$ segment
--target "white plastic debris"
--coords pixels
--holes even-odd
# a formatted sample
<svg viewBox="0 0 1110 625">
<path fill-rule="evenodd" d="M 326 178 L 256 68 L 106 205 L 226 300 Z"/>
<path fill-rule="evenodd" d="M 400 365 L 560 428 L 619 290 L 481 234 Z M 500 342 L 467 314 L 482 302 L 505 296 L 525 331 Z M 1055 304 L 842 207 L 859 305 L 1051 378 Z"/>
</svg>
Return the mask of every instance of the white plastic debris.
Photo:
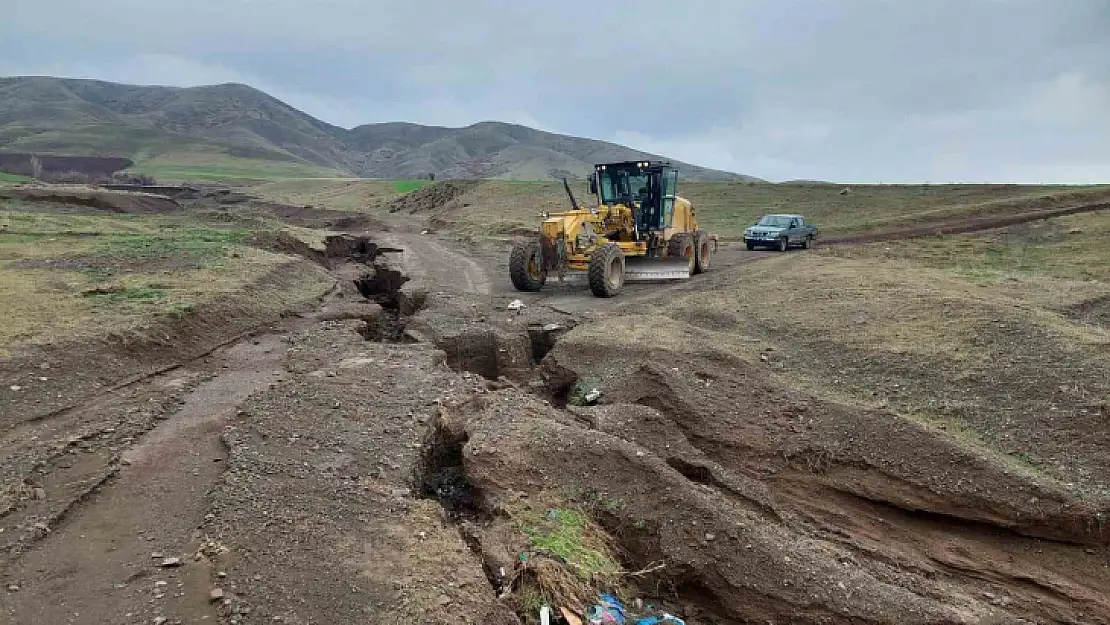
<svg viewBox="0 0 1110 625">
<path fill-rule="evenodd" d="M 429 233 L 429 230 L 425 229 L 426 230 L 422 230 L 420 234 L 423 235 L 425 235 Z"/>
<path fill-rule="evenodd" d="M 517 299 L 518 300 L 514 300 L 507 305 L 507 310 L 519 310 L 525 307 L 525 304 L 521 300 Z"/>
<path fill-rule="evenodd" d="M 599 399 L 601 395 L 601 391 L 595 387 L 587 393 L 584 397 L 585 401 L 590 404 L 595 403 Z"/>
<path fill-rule="evenodd" d="M 541 625 L 550 625 L 551 621 L 551 616 L 552 612 L 550 606 L 544 605 L 540 611 L 540 615 Z"/>
</svg>

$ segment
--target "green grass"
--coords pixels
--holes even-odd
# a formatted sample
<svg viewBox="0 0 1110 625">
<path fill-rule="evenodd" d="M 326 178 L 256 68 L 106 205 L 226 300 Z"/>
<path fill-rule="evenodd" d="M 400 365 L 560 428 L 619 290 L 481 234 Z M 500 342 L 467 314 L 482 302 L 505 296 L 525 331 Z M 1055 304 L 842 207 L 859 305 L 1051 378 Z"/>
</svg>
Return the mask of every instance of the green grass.
<svg viewBox="0 0 1110 625">
<path fill-rule="evenodd" d="M 589 581 L 600 575 L 611 574 L 620 570 L 619 564 L 602 548 L 592 543 L 587 515 L 579 510 L 566 508 L 554 508 L 547 511 L 545 515 L 529 514 L 521 522 L 521 529 L 528 538 L 534 550 L 559 558 L 581 579 Z"/>
<path fill-rule="evenodd" d="M 31 180 L 31 178 L 24 176 L 0 171 L 0 182 L 14 183 L 27 182 Z"/>
<path fill-rule="evenodd" d="M 233 229 L 221 230 L 197 227 L 177 228 L 171 229 L 165 234 L 143 234 L 115 235 L 98 242 L 94 249 L 94 253 L 100 256 L 133 261 L 139 261 L 175 257 L 211 262 L 225 256 L 231 246 L 243 244 L 249 238 L 249 232 L 243 229 Z"/>
<path fill-rule="evenodd" d="M 420 189 L 432 183 L 431 181 L 425 180 L 414 179 L 412 180 L 401 180 L 393 181 L 393 187 L 396 193 L 401 194 L 409 193 Z"/>
</svg>

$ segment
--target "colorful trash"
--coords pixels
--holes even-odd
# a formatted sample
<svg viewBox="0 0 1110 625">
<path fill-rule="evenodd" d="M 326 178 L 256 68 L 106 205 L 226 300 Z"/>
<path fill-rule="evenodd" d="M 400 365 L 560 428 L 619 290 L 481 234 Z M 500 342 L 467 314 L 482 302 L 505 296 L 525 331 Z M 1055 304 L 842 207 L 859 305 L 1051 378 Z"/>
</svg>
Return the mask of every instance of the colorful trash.
<svg viewBox="0 0 1110 625">
<path fill-rule="evenodd" d="M 625 621 L 625 610 L 619 599 L 610 594 L 601 594 L 599 603 L 591 607 L 587 612 L 587 622 L 593 625 L 611 624 L 624 625 Z"/>
</svg>

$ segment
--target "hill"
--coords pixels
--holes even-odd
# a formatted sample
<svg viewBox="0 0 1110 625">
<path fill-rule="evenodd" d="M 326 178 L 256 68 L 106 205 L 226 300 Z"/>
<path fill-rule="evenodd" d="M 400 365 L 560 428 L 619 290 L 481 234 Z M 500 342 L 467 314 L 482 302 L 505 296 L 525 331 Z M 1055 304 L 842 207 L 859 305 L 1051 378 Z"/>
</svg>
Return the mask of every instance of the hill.
<svg viewBox="0 0 1110 625">
<path fill-rule="evenodd" d="M 418 178 L 433 172 L 438 178 L 492 178 L 512 180 L 535 180 L 585 176 L 596 161 L 666 158 L 607 142 L 545 132 L 523 126 L 496 122 L 482 122 L 458 129 L 403 123 L 369 124 L 348 130 L 319 120 L 247 85 L 227 84 L 186 88 L 127 85 L 91 80 L 44 77 L 0 77 L 0 151 L 79 156 L 112 156 L 133 159 L 136 171 L 168 179 L 215 177 L 252 178 L 351 176 L 398 179 Z M 687 180 L 734 181 L 755 179 L 672 160 Z"/>
</svg>

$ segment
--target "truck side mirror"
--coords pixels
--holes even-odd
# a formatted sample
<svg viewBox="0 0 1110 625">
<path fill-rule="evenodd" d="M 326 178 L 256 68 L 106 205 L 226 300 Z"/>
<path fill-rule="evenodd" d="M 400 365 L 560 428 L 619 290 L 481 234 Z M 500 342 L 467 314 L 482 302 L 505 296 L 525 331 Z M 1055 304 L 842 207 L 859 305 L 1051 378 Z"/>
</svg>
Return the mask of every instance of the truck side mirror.
<svg viewBox="0 0 1110 625">
<path fill-rule="evenodd" d="M 595 174 L 591 173 L 588 177 L 589 185 L 589 193 L 596 195 L 598 191 L 597 184 L 597 179 Z"/>
</svg>

